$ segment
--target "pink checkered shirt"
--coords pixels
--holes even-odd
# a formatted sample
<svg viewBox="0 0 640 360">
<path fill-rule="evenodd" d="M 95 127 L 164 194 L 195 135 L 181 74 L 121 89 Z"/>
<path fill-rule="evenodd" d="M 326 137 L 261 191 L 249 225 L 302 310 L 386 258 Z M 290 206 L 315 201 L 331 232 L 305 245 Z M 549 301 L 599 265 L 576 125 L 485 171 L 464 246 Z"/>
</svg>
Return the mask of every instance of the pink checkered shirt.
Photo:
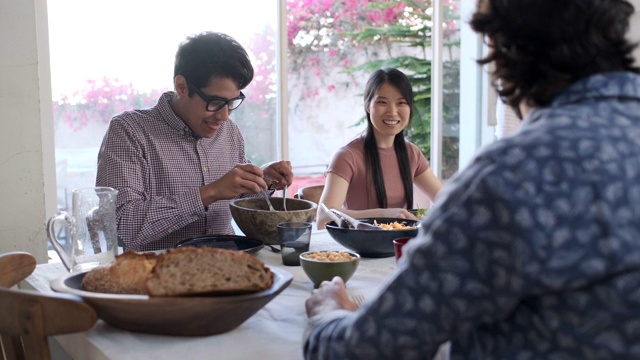
<svg viewBox="0 0 640 360">
<path fill-rule="evenodd" d="M 176 95 L 172 92 L 166 92 L 160 98 L 156 106 L 146 109 L 125 112 L 114 117 L 103 140 L 98 158 L 96 186 L 108 186 L 118 190 L 117 208 L 118 232 L 127 250 L 147 251 L 171 248 L 180 240 L 207 234 L 233 234 L 229 204 L 231 200 L 218 201 L 204 208 L 199 193 L 199 187 L 219 179 L 237 164 L 250 162 L 245 156 L 244 140 L 236 124 L 227 120 L 211 139 L 195 138 L 187 125 L 175 115 L 170 106 L 171 101 Z"/>
</svg>

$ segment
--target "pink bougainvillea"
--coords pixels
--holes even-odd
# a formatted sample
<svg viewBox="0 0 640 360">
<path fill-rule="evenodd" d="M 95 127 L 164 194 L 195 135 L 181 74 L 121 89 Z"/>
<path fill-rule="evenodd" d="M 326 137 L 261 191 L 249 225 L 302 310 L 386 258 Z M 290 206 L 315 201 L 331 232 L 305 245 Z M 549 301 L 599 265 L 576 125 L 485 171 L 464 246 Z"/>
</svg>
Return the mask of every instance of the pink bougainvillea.
<svg viewBox="0 0 640 360">
<path fill-rule="evenodd" d="M 146 93 L 139 92 L 131 82 L 123 83 L 118 79 L 104 77 L 100 80 L 90 79 L 86 80 L 84 87 L 70 95 L 64 95 L 57 101 L 53 103 L 54 122 L 60 122 L 77 131 L 81 130 L 87 126 L 90 121 L 109 122 L 113 116 L 127 110 L 149 107 L 155 104 L 163 90 L 156 90 Z"/>
</svg>

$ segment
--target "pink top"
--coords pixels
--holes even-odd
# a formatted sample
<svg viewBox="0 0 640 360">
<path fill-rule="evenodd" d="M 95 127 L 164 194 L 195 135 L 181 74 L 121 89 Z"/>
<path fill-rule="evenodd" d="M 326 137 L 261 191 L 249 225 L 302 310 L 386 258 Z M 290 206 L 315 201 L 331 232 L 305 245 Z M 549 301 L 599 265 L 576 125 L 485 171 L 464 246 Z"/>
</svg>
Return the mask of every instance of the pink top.
<svg viewBox="0 0 640 360">
<path fill-rule="evenodd" d="M 378 208 L 373 181 L 367 177 L 364 156 L 364 138 L 361 137 L 352 141 L 337 151 L 330 164 L 326 173 L 332 173 L 345 179 L 350 184 L 343 207 L 354 210 L 360 210 Z M 378 148 L 387 198 L 387 203 L 389 208 L 395 207 L 402 208 L 406 207 L 405 196 L 396 155 L 395 148 Z M 410 168 L 414 178 L 428 170 L 429 164 L 419 148 L 414 143 L 406 142 L 409 158 Z"/>
</svg>

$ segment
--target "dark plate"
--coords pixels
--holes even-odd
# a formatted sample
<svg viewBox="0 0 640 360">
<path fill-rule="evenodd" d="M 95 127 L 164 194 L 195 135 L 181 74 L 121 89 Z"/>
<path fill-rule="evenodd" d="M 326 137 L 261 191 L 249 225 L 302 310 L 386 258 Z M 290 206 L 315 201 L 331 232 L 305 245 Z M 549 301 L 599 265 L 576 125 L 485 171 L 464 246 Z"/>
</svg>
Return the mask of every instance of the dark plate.
<svg viewBox="0 0 640 360">
<path fill-rule="evenodd" d="M 284 290 L 292 282 L 292 275 L 284 270 L 272 267 L 270 268 L 274 275 L 274 284 L 266 290 L 248 294 L 235 295 L 177 297 L 150 297 L 146 295 L 132 295 L 97 293 L 82 290 L 81 282 L 86 273 L 72 273 L 51 282 L 51 288 L 55 291 L 79 296 L 96 310 L 99 318 L 116 327 L 131 331 L 158 334 L 184 336 L 207 336 L 227 332 L 239 326 L 262 308 Z"/>
<path fill-rule="evenodd" d="M 207 235 L 184 240 L 177 243 L 175 247 L 189 246 L 218 248 L 236 251 L 242 251 L 254 254 L 263 248 L 264 244 L 262 241 L 238 235 Z"/>
<path fill-rule="evenodd" d="M 393 243 L 393 239 L 397 238 L 408 237 L 412 238 L 417 236 L 418 232 L 418 227 L 406 230 L 361 230 L 340 228 L 336 226 L 335 222 L 332 221 L 326 224 L 326 228 L 330 236 L 336 241 L 345 247 L 360 254 L 361 257 L 374 258 L 390 257 L 395 255 Z M 415 226 L 419 225 L 419 221 L 406 219 L 392 218 L 359 218 L 360 221 L 373 224 L 375 219 L 379 223 L 391 223 L 395 221 L 403 222 L 410 226 Z"/>
</svg>

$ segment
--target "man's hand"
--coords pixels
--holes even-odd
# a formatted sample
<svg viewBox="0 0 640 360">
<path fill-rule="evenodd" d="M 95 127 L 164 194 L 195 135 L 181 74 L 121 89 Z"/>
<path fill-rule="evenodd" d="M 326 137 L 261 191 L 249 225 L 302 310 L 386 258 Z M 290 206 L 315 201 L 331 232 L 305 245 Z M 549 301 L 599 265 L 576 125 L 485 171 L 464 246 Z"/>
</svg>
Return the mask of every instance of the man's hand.
<svg viewBox="0 0 640 360">
<path fill-rule="evenodd" d="M 349 298 L 343 279 L 337 276 L 330 281 L 323 281 L 318 289 L 314 290 L 310 298 L 306 300 L 305 305 L 308 318 L 309 317 L 334 310 L 343 309 L 354 311 L 359 307 Z"/>
<path fill-rule="evenodd" d="M 218 200 L 232 199 L 242 194 L 249 193 L 257 193 L 268 186 L 264 180 L 264 171 L 259 167 L 252 164 L 238 164 L 226 174 L 216 181 L 201 187 L 200 192 L 201 197 L 204 207 Z"/>
<path fill-rule="evenodd" d="M 264 173 L 264 178 L 268 186 L 269 185 L 273 185 L 272 188 L 278 190 L 283 189 L 285 185 L 289 186 L 292 184 L 294 175 L 292 171 L 291 162 L 282 160 L 284 161 L 272 162 L 268 163 L 262 166 Z"/>
</svg>

